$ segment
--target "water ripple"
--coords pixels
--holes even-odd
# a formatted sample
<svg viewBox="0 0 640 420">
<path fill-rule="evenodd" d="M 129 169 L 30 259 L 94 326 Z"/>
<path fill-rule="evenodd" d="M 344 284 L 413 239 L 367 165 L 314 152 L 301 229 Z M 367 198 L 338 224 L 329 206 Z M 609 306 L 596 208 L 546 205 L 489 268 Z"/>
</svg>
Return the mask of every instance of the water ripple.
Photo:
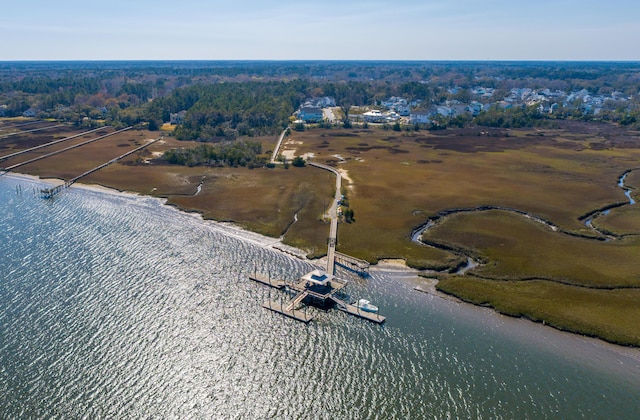
<svg viewBox="0 0 640 420">
<path fill-rule="evenodd" d="M 526 339 L 508 337 L 498 317 L 412 291 L 412 285 L 396 273 L 375 271 L 367 281 L 353 281 L 347 289 L 352 298 L 369 296 L 389 319 L 382 327 L 338 312 L 310 308 L 315 320 L 307 326 L 262 309 L 260 304 L 270 298 L 288 299 L 288 295 L 247 281 L 252 271 L 270 272 L 273 277 L 295 278 L 314 266 L 268 248 L 272 240 L 207 222 L 164 206 L 156 199 L 70 189 L 50 202 L 29 194 L 17 195 L 11 179 L 0 179 L 0 240 L 6 257 L 0 260 L 0 337 L 0 413 L 7 418 L 331 418 L 360 419 L 473 417 L 510 418 L 569 417 L 630 417 L 640 406 L 636 393 L 640 386 L 640 363 L 630 365 L 632 374 L 608 373 Z"/>
</svg>

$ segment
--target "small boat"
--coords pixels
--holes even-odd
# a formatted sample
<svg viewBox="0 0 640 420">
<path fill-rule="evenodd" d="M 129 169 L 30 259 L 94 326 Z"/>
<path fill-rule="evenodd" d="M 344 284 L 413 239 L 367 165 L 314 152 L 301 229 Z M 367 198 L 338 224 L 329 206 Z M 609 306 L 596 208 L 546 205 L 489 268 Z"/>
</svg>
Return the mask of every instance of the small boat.
<svg viewBox="0 0 640 420">
<path fill-rule="evenodd" d="M 376 313 L 378 312 L 378 307 L 374 305 L 371 304 L 369 300 L 363 299 L 358 300 L 358 301 L 356 306 L 360 309 L 364 311 Z"/>
</svg>

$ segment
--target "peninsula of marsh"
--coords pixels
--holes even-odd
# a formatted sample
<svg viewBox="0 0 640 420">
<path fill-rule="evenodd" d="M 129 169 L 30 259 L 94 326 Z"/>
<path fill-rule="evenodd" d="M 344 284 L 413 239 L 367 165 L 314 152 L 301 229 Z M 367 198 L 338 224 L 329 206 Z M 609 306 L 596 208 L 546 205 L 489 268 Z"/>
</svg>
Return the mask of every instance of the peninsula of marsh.
<svg viewBox="0 0 640 420">
<path fill-rule="evenodd" d="M 508 315 L 523 316 L 565 330 L 598 337 L 619 344 L 640 346 L 639 306 L 640 289 L 640 209 L 627 198 L 638 199 L 636 189 L 640 184 L 640 134 L 611 124 L 564 122 L 558 128 L 513 130 L 477 128 L 398 132 L 379 128 L 339 128 L 293 131 L 283 140 L 281 152 L 291 157 L 302 156 L 336 167 L 343 174 L 343 214 L 350 209 L 351 218 L 340 223 L 337 250 L 374 263 L 381 259 L 404 259 L 409 265 L 439 279 L 437 289 L 476 304 L 488 305 Z M 332 174 L 309 166 L 262 168 L 169 165 L 162 155 L 168 150 L 198 146 L 167 137 L 146 150 L 88 176 L 83 182 L 167 198 L 168 203 L 218 221 L 231 221 L 250 230 L 278 238 L 318 258 L 325 252 L 328 226 L 323 216 L 334 195 Z M 19 171 L 41 176 L 68 179 L 122 152 L 123 147 L 157 135 L 133 130 L 23 167 Z M 70 133 L 59 128 L 45 135 L 26 134 L 1 143 L 6 154 Z M 258 138 L 264 156 L 271 156 L 277 137 Z M 471 258 L 479 264 L 462 275 L 454 274 Z M 430 221 L 432 226 L 421 234 L 419 242 L 412 240 L 413 232 Z M 601 213 L 587 225 L 584 217 Z M 624 190 L 618 183 L 625 173 Z"/>
</svg>

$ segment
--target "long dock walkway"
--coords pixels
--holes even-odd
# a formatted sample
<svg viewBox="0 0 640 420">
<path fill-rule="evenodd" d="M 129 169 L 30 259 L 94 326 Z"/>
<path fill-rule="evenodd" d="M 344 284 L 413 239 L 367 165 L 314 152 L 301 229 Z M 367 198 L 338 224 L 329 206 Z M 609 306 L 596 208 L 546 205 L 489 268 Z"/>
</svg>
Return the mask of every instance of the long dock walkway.
<svg viewBox="0 0 640 420">
<path fill-rule="evenodd" d="M 16 168 L 47 158 L 82 146 L 114 135 L 131 129 L 133 127 L 128 127 L 102 136 L 74 145 L 34 158 L 2 169 L 4 171 L 10 171 Z"/>
<path fill-rule="evenodd" d="M 161 136 L 148 142 L 115 158 L 78 176 L 71 179 L 67 182 L 68 186 L 76 182 L 80 179 L 105 167 L 117 162 L 122 159 L 147 147 L 163 139 L 163 136 Z"/>
<path fill-rule="evenodd" d="M 320 304 L 325 307 L 332 304 L 345 313 L 380 324 L 384 323 L 386 318 L 377 313 L 365 311 L 357 305 L 348 303 L 337 297 L 336 293 L 346 286 L 347 282 L 334 276 L 337 263 L 360 273 L 366 273 L 369 267 L 368 262 L 336 252 L 338 217 L 337 211 L 339 202 L 342 196 L 341 191 L 342 176 L 338 170 L 326 165 L 308 161 L 309 165 L 331 172 L 336 175 L 335 197 L 327 212 L 331 220 L 330 231 L 328 241 L 327 264 L 326 272 L 316 270 L 303 276 L 296 282 L 287 282 L 283 280 L 273 279 L 269 276 L 255 274 L 248 277 L 252 280 L 274 288 L 298 292 L 295 296 L 286 303 L 270 300 L 262 305 L 263 307 L 282 314 L 291 318 L 308 323 L 312 318 L 298 308 L 307 301 Z M 284 131 L 272 156 L 274 160 L 284 136 Z"/>
<path fill-rule="evenodd" d="M 61 139 L 50 142 L 37 146 L 16 152 L 8 155 L 0 156 L 0 161 L 4 160 L 27 153 L 43 148 L 57 144 L 66 141 L 89 134 L 103 129 L 110 128 L 110 126 L 107 126 L 95 129 Z"/>
<path fill-rule="evenodd" d="M 333 275 L 335 272 L 335 251 L 337 240 L 338 214 L 337 216 L 338 201 L 341 199 L 341 187 L 342 177 L 338 170 L 332 167 L 314 162 L 308 162 L 309 165 L 332 172 L 336 175 L 336 190 L 334 199 L 328 213 L 331 220 L 330 231 L 328 241 L 327 264 L 327 273 Z"/>
<path fill-rule="evenodd" d="M 271 163 L 277 163 L 277 157 L 278 157 L 282 142 L 286 133 L 289 129 L 287 126 L 280 135 L 278 141 L 274 150 L 272 154 L 271 161 Z"/>
<path fill-rule="evenodd" d="M 0 139 L 4 139 L 14 135 L 24 134 L 34 132 L 46 130 L 50 129 L 55 128 L 66 126 L 66 124 L 59 124 L 57 125 L 49 126 L 41 128 L 34 129 L 22 131 L 17 131 L 2 135 L 0 135 Z"/>
<path fill-rule="evenodd" d="M 41 195 L 45 198 L 51 198 L 63 189 L 68 188 L 76 182 L 82 178 L 91 174 L 124 158 L 136 152 L 145 148 L 162 139 L 163 139 L 163 135 L 158 138 L 150 141 L 107 162 L 94 168 L 87 171 L 82 174 L 71 179 L 67 181 L 62 185 L 57 186 L 49 189 L 45 189 L 41 190 Z"/>
</svg>

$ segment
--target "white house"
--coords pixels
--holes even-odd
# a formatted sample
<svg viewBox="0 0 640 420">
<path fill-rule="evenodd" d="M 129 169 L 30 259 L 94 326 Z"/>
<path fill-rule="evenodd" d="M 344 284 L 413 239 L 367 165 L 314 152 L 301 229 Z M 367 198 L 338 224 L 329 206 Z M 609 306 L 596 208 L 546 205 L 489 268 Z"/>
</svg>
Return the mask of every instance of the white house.
<svg viewBox="0 0 640 420">
<path fill-rule="evenodd" d="M 372 110 L 364 113 L 362 115 L 365 121 L 375 123 L 381 123 L 387 121 L 387 116 L 380 111 L 378 110 Z"/>
<path fill-rule="evenodd" d="M 405 105 L 399 104 L 394 106 L 395 112 L 396 112 L 401 116 L 409 116 L 410 114 L 410 109 L 411 109 L 409 105 Z"/>
<path fill-rule="evenodd" d="M 335 107 L 336 105 L 335 99 L 331 97 L 322 97 L 320 98 L 310 98 L 306 99 L 302 107 L 313 107 L 322 108 L 331 107 Z"/>
<path fill-rule="evenodd" d="M 415 110 L 410 112 L 410 122 L 416 124 L 414 123 L 423 124 L 430 124 L 431 122 L 431 117 L 432 113 L 428 111 L 420 110 Z"/>
</svg>

